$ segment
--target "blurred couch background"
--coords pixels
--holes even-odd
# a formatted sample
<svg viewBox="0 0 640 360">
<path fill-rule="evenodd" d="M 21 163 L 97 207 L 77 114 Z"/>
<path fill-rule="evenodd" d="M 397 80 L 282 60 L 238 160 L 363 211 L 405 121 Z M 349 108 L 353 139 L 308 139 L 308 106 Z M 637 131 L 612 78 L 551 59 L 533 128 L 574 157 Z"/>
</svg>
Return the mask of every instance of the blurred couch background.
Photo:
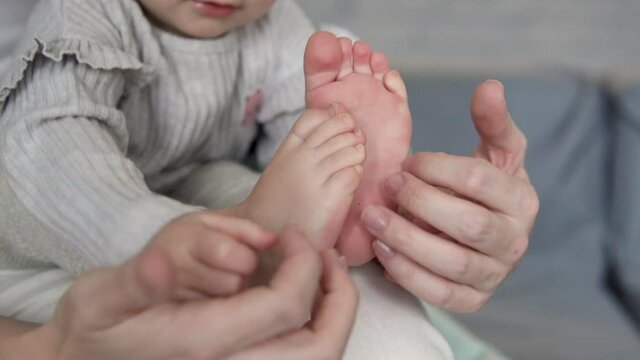
<svg viewBox="0 0 640 360">
<path fill-rule="evenodd" d="M 640 12 L 640 2 L 636 0 L 394 0 L 298 0 L 314 21 L 335 23 L 346 27 L 373 43 L 376 47 L 389 53 L 394 65 L 404 71 L 432 70 L 436 68 L 508 69 L 545 65 L 566 66 L 592 72 L 606 71 L 614 67 L 636 66 L 640 57 L 640 43 L 638 39 Z"/>
<path fill-rule="evenodd" d="M 393 64 L 403 72 L 408 84 L 414 121 L 414 149 L 468 154 L 477 142 L 468 114 L 469 97 L 476 84 L 489 77 L 504 81 L 513 116 L 529 139 L 528 169 L 541 198 L 541 210 L 525 260 L 482 311 L 476 314 L 455 316 L 467 328 L 514 359 L 640 360 L 640 131 L 640 21 L 640 1 L 636 0 L 322 0 L 298 0 L 315 22 L 343 25 L 389 54 Z M 35 0 L 0 0 L 0 77 L 4 61 Z"/>
</svg>

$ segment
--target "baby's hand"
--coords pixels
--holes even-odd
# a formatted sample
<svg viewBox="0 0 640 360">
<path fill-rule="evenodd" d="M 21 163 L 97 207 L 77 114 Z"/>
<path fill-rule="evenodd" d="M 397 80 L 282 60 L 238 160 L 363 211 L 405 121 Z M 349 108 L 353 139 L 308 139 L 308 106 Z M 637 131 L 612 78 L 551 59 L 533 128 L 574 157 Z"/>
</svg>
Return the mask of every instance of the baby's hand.
<svg viewBox="0 0 640 360">
<path fill-rule="evenodd" d="M 269 249 L 278 242 L 275 235 L 246 220 L 222 215 L 212 211 L 203 211 L 186 215 L 173 221 L 163 228 L 151 241 L 149 247 L 158 247 L 167 254 L 176 271 L 178 287 L 176 297 L 181 300 L 194 300 L 209 297 L 230 295 L 238 292 L 246 285 L 248 277 L 254 272 L 257 265 L 257 251 Z"/>
</svg>

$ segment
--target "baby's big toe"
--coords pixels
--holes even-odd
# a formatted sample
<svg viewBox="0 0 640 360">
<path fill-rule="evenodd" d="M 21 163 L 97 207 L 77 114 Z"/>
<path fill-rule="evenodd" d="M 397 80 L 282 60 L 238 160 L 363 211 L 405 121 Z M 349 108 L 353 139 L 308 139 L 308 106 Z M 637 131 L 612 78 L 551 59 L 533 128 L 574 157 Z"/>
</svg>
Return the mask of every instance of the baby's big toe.
<svg viewBox="0 0 640 360">
<path fill-rule="evenodd" d="M 343 58 L 342 48 L 339 41 L 334 34 L 327 32 L 316 32 L 309 40 L 305 51 L 304 62 L 304 69 L 306 81 L 306 91 L 308 92 L 327 84 L 336 80 L 342 64 Z"/>
</svg>

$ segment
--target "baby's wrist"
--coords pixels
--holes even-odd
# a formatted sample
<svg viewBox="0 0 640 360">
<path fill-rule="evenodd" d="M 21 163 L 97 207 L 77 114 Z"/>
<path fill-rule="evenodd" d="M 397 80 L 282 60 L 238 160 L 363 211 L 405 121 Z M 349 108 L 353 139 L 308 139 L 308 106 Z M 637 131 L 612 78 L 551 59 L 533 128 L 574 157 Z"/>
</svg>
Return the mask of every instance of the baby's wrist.
<svg viewBox="0 0 640 360">
<path fill-rule="evenodd" d="M 219 211 L 222 215 L 239 218 L 247 220 L 251 220 L 249 216 L 248 206 L 247 204 L 247 200 L 244 201 L 232 207 L 223 209 Z"/>
</svg>

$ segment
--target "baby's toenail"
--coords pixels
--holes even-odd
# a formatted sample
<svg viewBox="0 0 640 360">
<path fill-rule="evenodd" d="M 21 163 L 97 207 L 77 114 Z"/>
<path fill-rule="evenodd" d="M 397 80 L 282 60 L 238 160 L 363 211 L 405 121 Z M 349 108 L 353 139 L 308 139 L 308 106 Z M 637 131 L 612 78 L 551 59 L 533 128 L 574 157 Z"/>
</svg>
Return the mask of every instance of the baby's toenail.
<svg viewBox="0 0 640 360">
<path fill-rule="evenodd" d="M 384 211 L 374 206 L 370 206 L 363 211 L 362 216 L 362 220 L 366 226 L 375 231 L 382 231 L 388 224 L 388 217 Z"/>
<path fill-rule="evenodd" d="M 365 146 L 361 144 L 356 145 L 355 147 L 358 152 L 362 152 L 362 154 L 365 150 Z"/>
<path fill-rule="evenodd" d="M 360 137 L 362 136 L 362 130 L 358 129 L 357 128 L 354 132 L 354 135 L 359 138 Z"/>
<path fill-rule="evenodd" d="M 361 175 L 363 174 L 363 166 L 361 165 L 357 165 L 354 167 L 356 172 Z"/>
<path fill-rule="evenodd" d="M 405 183 L 405 181 L 404 177 L 400 174 L 396 174 L 388 178 L 388 179 L 385 183 L 385 188 L 389 195 L 395 195 L 401 190 Z"/>
</svg>

